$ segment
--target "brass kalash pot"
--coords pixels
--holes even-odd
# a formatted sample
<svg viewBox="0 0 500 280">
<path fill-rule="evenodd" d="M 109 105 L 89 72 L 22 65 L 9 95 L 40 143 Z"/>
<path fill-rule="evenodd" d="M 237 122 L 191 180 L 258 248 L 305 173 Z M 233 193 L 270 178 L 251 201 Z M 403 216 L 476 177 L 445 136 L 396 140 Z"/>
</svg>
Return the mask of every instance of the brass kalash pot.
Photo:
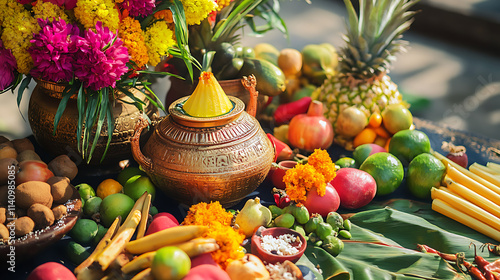
<svg viewBox="0 0 500 280">
<path fill-rule="evenodd" d="M 141 151 L 138 140 L 142 130 L 149 124 L 143 119 L 136 125 L 135 134 L 131 140 L 133 156 L 150 177 L 154 184 L 168 196 L 180 202 L 189 205 L 201 202 L 219 201 L 223 206 L 230 206 L 237 203 L 252 192 L 262 183 L 269 171 L 274 158 L 274 147 L 255 118 L 258 94 L 255 90 L 255 78 L 251 76 L 242 80 L 251 96 L 246 113 L 244 109 L 245 105 L 239 98 L 228 96 L 233 104 L 233 108 L 230 112 L 220 116 L 204 118 L 190 116 L 183 112 L 181 105 L 190 97 L 180 98 L 169 106 L 169 113 L 155 128 L 153 133 Z"/>
</svg>

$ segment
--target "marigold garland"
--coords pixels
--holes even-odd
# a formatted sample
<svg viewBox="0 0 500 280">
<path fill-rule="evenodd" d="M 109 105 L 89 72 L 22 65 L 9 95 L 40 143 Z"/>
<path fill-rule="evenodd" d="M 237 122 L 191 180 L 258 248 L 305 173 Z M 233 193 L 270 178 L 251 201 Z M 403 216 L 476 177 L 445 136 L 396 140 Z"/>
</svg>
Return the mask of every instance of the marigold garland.
<svg viewBox="0 0 500 280">
<path fill-rule="evenodd" d="M 68 17 L 65 12 L 63 8 L 55 4 L 48 2 L 37 1 L 35 6 L 33 6 L 34 17 L 37 19 L 49 20 L 47 21 L 51 22 L 54 20 L 61 19 L 68 23 L 70 23 Z"/>
<path fill-rule="evenodd" d="M 145 43 L 145 39 L 139 21 L 130 17 L 127 17 L 122 20 L 119 31 L 119 36 L 122 40 L 125 47 L 127 47 L 131 60 L 135 62 L 138 67 L 140 68 L 147 64 L 149 59 L 148 55 L 148 51 Z"/>
<path fill-rule="evenodd" d="M 228 264 L 234 260 L 241 259 L 244 255 L 244 251 L 241 245 L 245 237 L 243 234 L 231 227 L 231 223 L 233 215 L 225 210 L 218 201 L 207 204 L 203 202 L 193 205 L 189 210 L 187 215 L 182 223 L 184 225 L 204 225 L 209 227 L 209 229 L 202 237 L 214 238 L 220 247 L 220 249 L 212 253 L 213 259 L 224 269 Z"/>
<path fill-rule="evenodd" d="M 119 17 L 119 13 L 113 0 L 78 0 L 74 11 L 76 17 L 83 25 L 85 29 L 91 29 L 95 30 L 96 22 L 102 22 L 103 26 L 107 27 L 114 32 L 118 30 L 120 21 Z"/>
<path fill-rule="evenodd" d="M 317 149 L 309 156 L 307 164 L 298 164 L 293 168 L 287 171 L 283 179 L 286 186 L 286 192 L 290 199 L 298 203 L 303 203 L 307 198 L 307 192 L 314 188 L 316 188 L 318 195 L 323 196 L 326 192 L 326 184 L 332 180 L 336 175 L 335 165 L 332 161 L 327 151 L 321 149 Z"/>
</svg>

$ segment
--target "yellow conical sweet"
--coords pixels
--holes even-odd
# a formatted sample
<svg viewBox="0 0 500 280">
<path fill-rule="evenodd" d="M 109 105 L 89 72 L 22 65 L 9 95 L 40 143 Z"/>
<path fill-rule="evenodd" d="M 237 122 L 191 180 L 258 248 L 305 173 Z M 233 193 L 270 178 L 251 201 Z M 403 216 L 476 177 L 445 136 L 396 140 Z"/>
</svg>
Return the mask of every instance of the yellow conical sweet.
<svg viewBox="0 0 500 280">
<path fill-rule="evenodd" d="M 200 76 L 198 85 L 183 106 L 184 111 L 188 114 L 195 117 L 214 117 L 228 113 L 232 109 L 233 105 L 216 79 L 211 72 L 202 72 Z"/>
</svg>

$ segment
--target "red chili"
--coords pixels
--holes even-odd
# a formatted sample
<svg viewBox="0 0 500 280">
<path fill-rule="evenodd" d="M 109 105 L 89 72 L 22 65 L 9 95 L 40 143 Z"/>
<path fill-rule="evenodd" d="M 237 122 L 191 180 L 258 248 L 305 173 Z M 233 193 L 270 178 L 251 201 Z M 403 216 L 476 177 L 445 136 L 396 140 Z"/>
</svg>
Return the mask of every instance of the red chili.
<svg viewBox="0 0 500 280">
<path fill-rule="evenodd" d="M 443 253 L 437 250 L 426 245 L 418 244 L 417 243 L 417 247 L 422 251 L 427 253 L 431 253 L 439 255 L 441 258 L 445 260 L 454 262 L 457 261 L 457 256 L 454 254 L 449 254 Z"/>
<path fill-rule="evenodd" d="M 474 245 L 474 255 L 475 253 L 474 261 L 479 269 L 484 275 L 487 280 L 497 280 L 498 278 L 495 274 L 486 268 L 486 266 L 490 263 L 482 257 L 478 255 L 477 256 L 476 245 L 473 243 L 470 244 L 473 245 Z"/>
<path fill-rule="evenodd" d="M 495 245 L 490 243 L 486 243 L 481 246 L 485 246 L 488 250 L 491 253 L 495 255 L 499 255 L 500 257 L 500 245 Z"/>
<path fill-rule="evenodd" d="M 467 269 L 469 273 L 474 279 L 479 280 L 490 280 L 486 278 L 485 277 L 478 268 L 472 265 L 471 263 L 464 261 L 463 263 L 464 265 Z"/>
</svg>

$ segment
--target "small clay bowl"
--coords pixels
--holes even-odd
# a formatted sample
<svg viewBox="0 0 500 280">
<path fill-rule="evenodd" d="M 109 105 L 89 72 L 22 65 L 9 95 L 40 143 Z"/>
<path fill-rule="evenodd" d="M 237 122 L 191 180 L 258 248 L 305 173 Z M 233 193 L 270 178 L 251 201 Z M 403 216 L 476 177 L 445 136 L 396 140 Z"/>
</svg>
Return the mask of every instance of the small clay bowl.
<svg viewBox="0 0 500 280">
<path fill-rule="evenodd" d="M 67 215 L 60 219 L 55 221 L 54 224 L 47 228 L 39 230 L 36 230 L 22 237 L 16 238 L 13 244 L 0 244 L 0 268 L 3 264 L 7 264 L 10 258 L 8 254 L 11 252 L 11 246 L 15 246 L 15 262 L 24 261 L 33 257 L 58 241 L 71 230 L 80 216 L 82 211 L 82 202 L 78 191 L 73 186 L 73 196 L 64 204 L 67 208 Z"/>
<path fill-rule="evenodd" d="M 251 253 L 257 256 L 265 263 L 269 263 L 273 264 L 278 263 L 282 263 L 287 260 L 294 263 L 298 261 L 304 253 L 307 246 L 306 238 L 296 231 L 287 228 L 281 227 L 272 227 L 274 228 L 257 229 L 252 236 L 251 241 Z M 291 234 L 295 236 L 298 236 L 301 242 L 300 246 L 296 247 L 298 249 L 298 253 L 291 255 L 280 255 L 269 252 L 262 248 L 261 243 L 261 237 L 267 235 L 271 235 L 276 238 L 285 234 Z"/>
</svg>

